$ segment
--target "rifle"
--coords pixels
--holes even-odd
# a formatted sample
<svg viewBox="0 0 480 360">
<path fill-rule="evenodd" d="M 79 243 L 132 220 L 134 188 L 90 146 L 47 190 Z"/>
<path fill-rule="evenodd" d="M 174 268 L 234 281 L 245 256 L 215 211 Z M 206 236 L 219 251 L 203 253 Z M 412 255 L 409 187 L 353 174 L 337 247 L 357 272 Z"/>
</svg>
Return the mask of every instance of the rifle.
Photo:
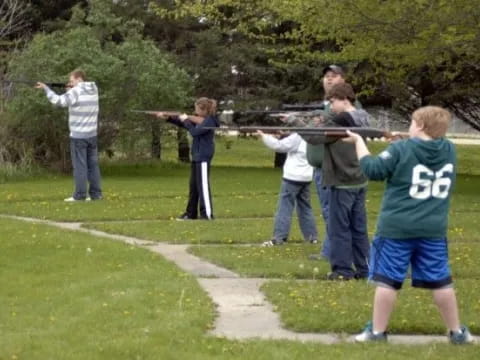
<svg viewBox="0 0 480 360">
<path fill-rule="evenodd" d="M 315 105 L 295 104 L 282 104 L 281 109 L 273 110 L 265 109 L 267 110 L 255 110 L 235 111 L 230 109 L 228 110 L 222 110 L 218 111 L 217 115 L 221 117 L 225 117 L 232 116 L 233 118 L 237 118 L 252 115 L 266 115 L 275 117 L 276 116 L 284 116 L 288 114 L 297 113 L 314 112 L 312 111 L 324 110 L 324 103 Z M 154 115 L 161 111 L 147 110 L 140 110 L 134 109 L 129 112 L 142 113 L 150 115 Z M 181 114 L 180 112 L 166 111 L 162 111 L 170 116 L 177 116 Z"/>
<path fill-rule="evenodd" d="M 262 110 L 255 110 L 235 111 L 232 115 L 236 118 L 244 116 L 255 115 L 267 115 L 273 117 L 280 116 L 284 116 L 297 113 L 310 113 L 316 111 L 324 110 L 324 104 L 322 103 L 320 104 L 311 105 L 303 104 L 282 104 L 280 109 L 272 110 L 268 109 Z"/>
<path fill-rule="evenodd" d="M 299 112 L 309 111 L 324 110 L 326 106 L 322 103 L 318 103 L 320 104 L 283 104 L 281 105 L 281 109 L 288 112 L 290 111 Z"/>
<path fill-rule="evenodd" d="M 16 84 L 22 84 L 32 86 L 32 87 L 36 85 L 38 81 L 28 80 L 10 80 L 4 79 L 3 78 L 2 83 Z M 44 82 L 48 87 L 55 88 L 64 88 L 68 87 L 68 84 L 57 82 Z"/>
<path fill-rule="evenodd" d="M 270 133 L 286 132 L 290 133 L 294 132 L 299 134 L 307 142 L 313 144 L 321 143 L 325 137 L 338 138 L 348 137 L 347 130 L 358 134 L 365 138 L 376 139 L 386 138 L 389 139 L 395 139 L 402 138 L 409 135 L 405 133 L 391 132 L 381 129 L 362 127 L 296 127 L 274 126 L 242 126 L 238 127 L 206 127 L 204 128 L 216 131 L 227 131 L 225 132 L 236 131 L 242 133 L 253 133 L 259 130 L 263 132 Z"/>
<path fill-rule="evenodd" d="M 178 116 L 182 114 L 181 112 L 168 111 L 154 110 L 142 110 L 132 109 L 134 110 L 129 110 L 130 112 L 137 113 L 141 113 L 149 115 L 153 115 L 156 116 L 157 114 L 157 113 L 161 112 L 167 115 L 168 116 Z"/>
</svg>

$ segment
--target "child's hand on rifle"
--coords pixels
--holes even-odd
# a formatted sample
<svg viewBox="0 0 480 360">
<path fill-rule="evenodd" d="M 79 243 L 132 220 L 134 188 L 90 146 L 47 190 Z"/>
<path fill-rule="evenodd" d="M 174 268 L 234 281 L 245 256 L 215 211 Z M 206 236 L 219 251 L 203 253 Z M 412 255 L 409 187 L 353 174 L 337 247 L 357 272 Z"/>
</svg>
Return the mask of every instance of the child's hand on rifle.
<svg viewBox="0 0 480 360">
<path fill-rule="evenodd" d="M 165 113 L 166 112 L 156 112 L 155 115 L 156 117 L 164 119 L 168 117 Z"/>
<path fill-rule="evenodd" d="M 312 125 L 314 126 L 318 126 L 324 123 L 324 118 L 321 116 L 314 116 L 312 119 Z"/>
<path fill-rule="evenodd" d="M 359 134 L 346 130 L 347 137 L 342 138 L 342 141 L 350 143 L 356 143 L 359 141 L 363 141 L 362 137 Z"/>
<path fill-rule="evenodd" d="M 395 141 L 404 139 L 409 137 L 408 133 L 396 131 L 392 131 L 394 132 L 391 132 L 387 138 L 387 139 L 390 143 L 395 142 Z"/>
<path fill-rule="evenodd" d="M 37 82 L 35 86 L 35 88 L 41 89 L 45 89 L 47 86 L 46 84 L 41 82 Z"/>
</svg>

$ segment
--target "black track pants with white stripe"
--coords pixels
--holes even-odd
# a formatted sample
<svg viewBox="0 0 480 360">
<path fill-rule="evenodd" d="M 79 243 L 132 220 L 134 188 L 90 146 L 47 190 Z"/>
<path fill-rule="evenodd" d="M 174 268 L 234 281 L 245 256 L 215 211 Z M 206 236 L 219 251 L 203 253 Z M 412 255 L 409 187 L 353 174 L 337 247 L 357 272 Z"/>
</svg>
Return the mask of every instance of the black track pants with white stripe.
<svg viewBox="0 0 480 360">
<path fill-rule="evenodd" d="M 204 162 L 192 162 L 191 165 L 190 184 L 189 191 L 189 198 L 187 206 L 186 213 L 190 218 L 198 218 L 198 208 L 201 218 L 213 219 L 213 208 L 212 204 L 209 180 L 210 168 L 210 162 Z"/>
</svg>

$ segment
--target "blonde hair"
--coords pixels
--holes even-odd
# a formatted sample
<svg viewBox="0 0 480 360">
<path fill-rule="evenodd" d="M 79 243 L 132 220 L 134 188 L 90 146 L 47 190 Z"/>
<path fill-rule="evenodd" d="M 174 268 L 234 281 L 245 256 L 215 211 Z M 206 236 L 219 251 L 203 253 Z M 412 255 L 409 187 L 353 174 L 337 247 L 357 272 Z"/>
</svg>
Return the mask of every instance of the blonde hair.
<svg viewBox="0 0 480 360">
<path fill-rule="evenodd" d="M 85 71 L 84 71 L 80 69 L 74 69 L 70 74 L 70 76 L 72 76 L 77 79 L 81 78 L 84 82 L 86 79 L 86 75 Z"/>
<path fill-rule="evenodd" d="M 207 115 L 215 115 L 217 110 L 217 101 L 213 99 L 211 99 L 204 97 L 200 97 L 202 98 L 198 98 L 195 102 L 195 106 L 198 106 L 199 108 L 207 113 Z"/>
<path fill-rule="evenodd" d="M 452 117 L 449 111 L 440 107 L 436 106 L 427 106 L 417 109 L 412 115 L 412 121 L 415 121 L 418 126 L 422 127 L 422 131 L 427 135 L 434 139 L 439 138 L 445 136 L 450 123 Z"/>
</svg>

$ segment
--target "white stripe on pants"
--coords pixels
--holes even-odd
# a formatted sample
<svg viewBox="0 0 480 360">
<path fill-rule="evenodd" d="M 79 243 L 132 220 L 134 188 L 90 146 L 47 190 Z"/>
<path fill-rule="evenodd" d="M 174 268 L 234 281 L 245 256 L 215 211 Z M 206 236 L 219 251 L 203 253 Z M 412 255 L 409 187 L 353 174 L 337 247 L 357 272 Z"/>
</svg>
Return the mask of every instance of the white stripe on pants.
<svg viewBox="0 0 480 360">
<path fill-rule="evenodd" d="M 207 218 L 211 219 L 212 215 L 212 211 L 210 199 L 210 195 L 208 177 L 208 163 L 206 162 L 201 162 L 201 185 L 203 198 L 205 206 L 205 210 Z"/>
</svg>

